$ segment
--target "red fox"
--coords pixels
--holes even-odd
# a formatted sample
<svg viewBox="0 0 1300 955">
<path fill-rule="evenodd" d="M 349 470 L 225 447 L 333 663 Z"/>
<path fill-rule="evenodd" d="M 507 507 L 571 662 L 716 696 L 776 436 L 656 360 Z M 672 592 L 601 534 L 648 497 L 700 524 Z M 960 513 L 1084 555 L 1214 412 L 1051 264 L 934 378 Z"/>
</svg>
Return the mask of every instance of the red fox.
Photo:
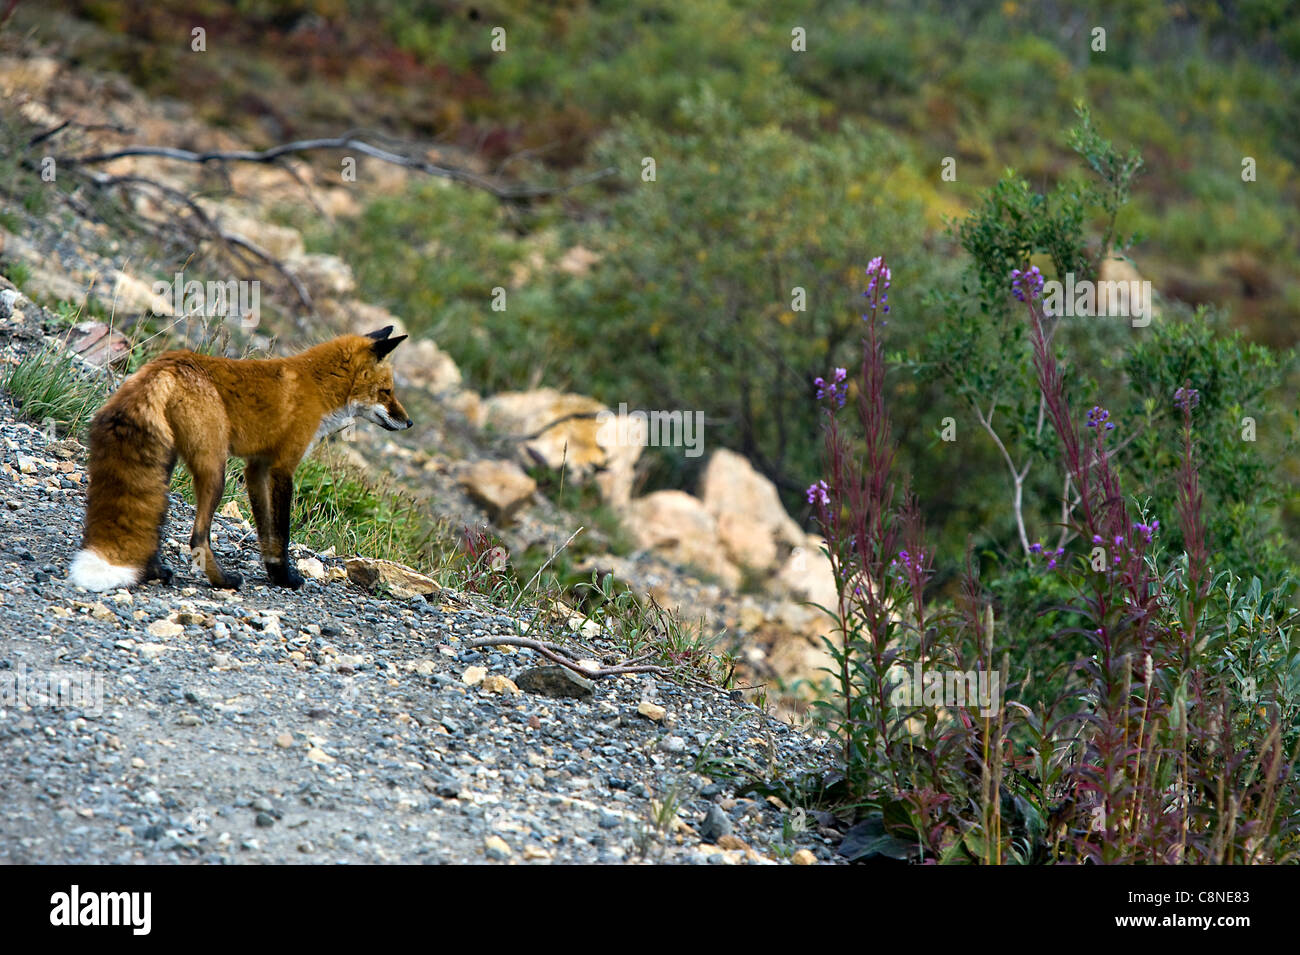
<svg viewBox="0 0 1300 955">
<path fill-rule="evenodd" d="M 413 423 L 394 395 L 392 370 L 384 359 L 406 336 L 391 337 L 392 325 L 367 335 L 344 335 L 288 358 L 239 360 L 181 351 L 166 352 L 130 376 L 96 414 L 90 425 L 87 506 L 82 545 L 69 571 L 74 584 L 96 591 L 128 587 L 153 578 L 169 583 L 173 572 L 160 562 L 161 529 L 167 513 L 169 482 L 179 454 L 192 475 L 197 512 L 190 540 L 191 555 L 215 588 L 239 588 L 242 576 L 221 569 L 210 547 L 210 524 L 224 488 L 226 462 L 231 455 L 246 459 L 245 479 L 265 567 L 272 583 L 297 589 L 304 582 L 287 556 L 294 474 L 297 464 L 318 441 L 360 416 L 390 431 L 409 429 Z"/>
</svg>

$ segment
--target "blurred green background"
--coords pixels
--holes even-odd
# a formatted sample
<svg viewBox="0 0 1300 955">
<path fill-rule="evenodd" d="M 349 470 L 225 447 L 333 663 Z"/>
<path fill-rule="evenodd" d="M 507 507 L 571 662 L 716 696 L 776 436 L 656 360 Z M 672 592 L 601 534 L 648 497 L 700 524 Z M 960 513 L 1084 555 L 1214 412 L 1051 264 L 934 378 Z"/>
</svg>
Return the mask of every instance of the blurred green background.
<svg viewBox="0 0 1300 955">
<path fill-rule="evenodd" d="M 1019 561 L 1006 465 L 970 413 L 981 392 L 1003 388 L 1015 453 L 1043 458 L 1028 485 L 1032 537 L 1049 540 L 1061 490 L 1049 443 L 1031 440 L 1033 405 L 1014 305 L 982 288 L 991 273 L 962 240 L 961 226 L 1009 170 L 1029 209 L 1056 211 L 1064 229 L 1095 248 L 1109 221 L 1097 174 L 1068 142 L 1077 103 L 1088 107 L 1098 134 L 1145 161 L 1115 224 L 1139 270 L 1163 296 L 1163 317 L 1146 330 L 1107 322 L 1070 324 L 1060 336 L 1078 406 L 1107 404 L 1120 422 L 1146 422 L 1129 451 L 1128 489 L 1174 525 L 1167 468 L 1177 450 L 1168 402 L 1185 375 L 1210 396 L 1204 414 L 1207 493 L 1218 544 L 1242 574 L 1296 564 L 1295 367 L 1286 353 L 1300 332 L 1300 176 L 1300 4 L 1282 0 L 1060 3 L 902 1 L 898 2 L 412 2 L 345 0 L 138 3 L 89 0 L 65 5 L 88 29 L 76 42 L 81 63 L 122 72 L 147 91 L 196 105 L 204 118 L 259 144 L 358 127 L 437 142 L 507 179 L 555 185 L 610 166 L 615 174 L 543 201 L 507 204 L 476 190 L 428 181 L 369 205 L 358 218 L 329 225 L 306 207 L 280 210 L 318 249 L 342 254 L 356 269 L 363 297 L 387 306 L 453 354 L 471 386 L 485 393 L 545 384 L 636 407 L 704 410 L 707 446 L 742 450 L 779 486 L 793 515 L 806 521 L 802 489 L 819 476 L 820 433 L 811 377 L 856 361 L 862 269 L 873 254 L 886 254 L 895 273 L 888 347 L 899 361 L 889 383 L 902 469 L 911 474 L 947 574 L 958 567 L 968 539 L 988 561 Z M 671 451 L 651 452 L 643 488 L 691 487 L 703 462 Z M 186 42 L 193 25 L 207 28 L 209 53 L 194 57 Z M 1236 434 L 1243 415 L 1257 419 L 1260 439 L 1246 446 Z M 507 311 L 491 310 L 494 287 L 509 288 Z M 946 416 L 958 421 L 958 441 L 938 439 Z M 492 50 L 492 28 L 505 28 L 506 50 Z M 579 246 L 589 267 L 561 267 Z M 1255 160 L 1257 180 L 1242 181 L 1244 158 Z M 655 159 L 655 181 L 642 180 L 644 158 Z M 792 308 L 795 287 L 806 291 L 806 311 Z M 945 159 L 955 160 L 955 182 L 940 177 Z M 1095 27 L 1105 29 L 1105 51 L 1094 50 Z"/>
</svg>

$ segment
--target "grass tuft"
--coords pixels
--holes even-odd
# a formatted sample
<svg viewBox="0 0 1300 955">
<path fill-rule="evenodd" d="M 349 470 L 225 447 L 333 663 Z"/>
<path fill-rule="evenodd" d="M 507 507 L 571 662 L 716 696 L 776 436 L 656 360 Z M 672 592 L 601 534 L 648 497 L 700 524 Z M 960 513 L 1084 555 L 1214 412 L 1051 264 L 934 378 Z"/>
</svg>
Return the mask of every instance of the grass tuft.
<svg viewBox="0 0 1300 955">
<path fill-rule="evenodd" d="M 18 364 L 6 368 L 0 375 L 0 386 L 11 395 L 25 417 L 49 430 L 55 430 L 64 435 L 81 436 L 98 408 L 108 396 L 109 388 L 107 382 L 89 372 L 74 354 L 56 345 L 47 345 L 21 358 Z"/>
</svg>

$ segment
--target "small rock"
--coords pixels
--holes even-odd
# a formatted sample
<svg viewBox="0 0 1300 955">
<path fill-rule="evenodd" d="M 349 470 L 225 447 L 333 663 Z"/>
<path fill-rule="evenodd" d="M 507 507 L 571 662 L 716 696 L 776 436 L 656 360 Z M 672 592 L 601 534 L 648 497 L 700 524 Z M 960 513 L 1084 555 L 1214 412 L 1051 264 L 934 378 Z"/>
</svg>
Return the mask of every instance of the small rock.
<svg viewBox="0 0 1300 955">
<path fill-rule="evenodd" d="M 315 580 L 325 580 L 330 576 L 323 563 L 317 557 L 309 557 L 297 559 L 297 567 L 300 573 L 305 577 Z"/>
<path fill-rule="evenodd" d="M 507 524 L 524 504 L 531 499 L 537 488 L 537 483 L 512 461 L 481 460 L 469 465 L 460 478 L 460 482 L 472 499 L 486 510 L 490 519 L 499 524 Z"/>
<path fill-rule="evenodd" d="M 176 637 L 180 635 L 184 632 L 184 628 L 181 624 L 168 620 L 155 620 L 148 626 L 147 631 L 149 635 L 159 639 Z"/>
<path fill-rule="evenodd" d="M 701 838 L 706 842 L 717 843 L 720 838 L 731 833 L 733 827 L 731 819 L 716 803 L 709 807 L 699 830 Z"/>
<path fill-rule="evenodd" d="M 595 686 L 594 682 L 579 675 L 567 668 L 557 665 L 527 668 L 518 675 L 517 684 L 519 688 L 528 692 L 556 698 L 579 698 L 589 696 L 594 692 Z"/>
<path fill-rule="evenodd" d="M 377 559 L 357 557 L 346 560 L 347 575 L 350 580 L 367 589 L 372 590 L 381 585 L 389 592 L 400 599 L 407 599 L 436 592 L 442 589 L 433 579 L 397 562 Z"/>
<path fill-rule="evenodd" d="M 462 675 L 462 681 L 465 685 L 472 686 L 476 686 L 482 683 L 487 674 L 486 668 L 478 666 L 471 666 L 466 669 Z"/>
<path fill-rule="evenodd" d="M 815 855 L 810 850 L 803 848 L 795 852 L 791 860 L 793 865 L 814 865 L 818 863 Z"/>
<path fill-rule="evenodd" d="M 647 718 L 655 722 L 663 722 L 667 714 L 666 708 L 649 701 L 642 701 L 639 705 L 637 710 L 638 714 Z"/>
<path fill-rule="evenodd" d="M 484 678 L 481 682 L 480 688 L 482 692 L 504 694 L 515 696 L 521 695 L 521 690 L 514 682 L 505 677 L 497 675 L 491 675 Z"/>
<path fill-rule="evenodd" d="M 510 857 L 512 853 L 511 847 L 505 840 L 496 835 L 490 835 L 484 839 L 485 852 L 488 857 L 496 861 L 504 861 Z"/>
</svg>

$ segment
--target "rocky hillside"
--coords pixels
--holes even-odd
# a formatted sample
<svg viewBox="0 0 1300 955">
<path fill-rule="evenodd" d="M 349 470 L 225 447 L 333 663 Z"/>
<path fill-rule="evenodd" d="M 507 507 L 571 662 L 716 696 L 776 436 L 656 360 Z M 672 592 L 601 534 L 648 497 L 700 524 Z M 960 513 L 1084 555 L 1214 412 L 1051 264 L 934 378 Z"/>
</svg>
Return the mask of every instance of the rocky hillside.
<svg viewBox="0 0 1300 955">
<path fill-rule="evenodd" d="M 539 476 L 583 487 L 615 521 L 585 531 L 594 542 L 574 569 L 613 577 L 702 623 L 739 656 L 743 693 L 653 674 L 571 678 L 527 648 L 464 648 L 468 639 L 546 634 L 587 659 L 617 663 L 620 650 L 599 627 L 557 628 L 531 610 L 507 610 L 413 574 L 376 583 L 370 568 L 297 548 L 305 589 L 290 593 L 263 586 L 251 530 L 236 503 L 219 517 L 213 545 L 251 583 L 238 593 L 215 592 L 182 572 L 174 584 L 92 596 L 65 579 L 83 507 L 85 448 L 28 423 L 7 395 L 0 412 L 4 595 L 0 674 L 7 691 L 0 793 L 7 807 L 0 856 L 5 861 L 397 861 L 714 862 L 831 861 L 840 838 L 833 818 L 794 817 L 781 797 L 801 775 L 831 768 L 824 740 L 804 735 L 753 702 L 795 714 L 807 699 L 781 690 L 817 672 L 821 620 L 805 599 L 825 601 L 829 578 L 816 544 L 783 511 L 774 488 L 737 455 L 714 449 L 699 492 L 667 491 L 637 496 L 637 422 L 623 417 L 609 439 L 597 401 L 543 389 L 480 396 L 433 341 L 417 339 L 394 354 L 403 397 L 419 423 L 398 442 L 360 427 L 339 444 L 354 462 L 399 483 L 448 527 L 489 523 L 512 556 L 539 547 L 554 553 L 589 516 L 552 499 Z M 337 332 L 403 324 L 400 317 L 359 299 L 346 261 L 308 252 L 300 232 L 272 220 L 277 203 L 309 201 L 324 216 L 350 214 L 373 192 L 400 188 L 409 173 L 366 160 L 358 188 L 330 185 L 306 162 L 223 168 L 134 157 L 109 163 L 96 174 L 151 181 L 162 189 L 54 192 L 45 208 L 11 209 L 0 224 L 0 348 L 7 368 L 44 346 L 67 347 L 91 370 L 120 369 L 146 322 L 166 321 L 165 334 L 178 343 L 199 335 L 152 286 L 191 233 L 167 228 L 178 201 L 217 231 L 191 247 L 189 271 L 200 279 L 229 274 L 231 248 L 255 249 L 238 273 L 265 283 L 267 303 L 259 323 L 222 329 L 231 349 L 290 350 Z M 147 102 L 118 78 L 82 74 L 34 53 L 0 58 L 0 89 L 12 114 L 39 131 L 62 127 L 81 153 L 143 142 L 203 150 L 241 146 L 173 105 Z M 49 674 L 68 675 L 92 695 L 70 707 L 47 706 Z M 192 512 L 175 496 L 166 551 L 175 567 Z M 630 547 L 603 549 L 613 532 L 631 539 Z"/>
<path fill-rule="evenodd" d="M 827 769 L 826 741 L 805 736 L 727 691 L 643 673 L 588 680 L 517 647 L 467 648 L 467 640 L 552 635 L 598 665 L 621 658 L 599 627 L 552 634 L 532 612 L 509 612 L 412 576 L 391 582 L 380 597 L 353 582 L 366 569 L 296 547 L 307 582 L 299 592 L 264 585 L 251 527 L 237 518 L 218 516 L 213 540 L 223 562 L 241 569 L 248 582 L 240 592 L 214 591 L 184 569 L 173 584 L 97 595 L 70 585 L 66 567 L 80 535 L 85 448 L 21 422 L 7 399 L 0 408 L 0 631 L 0 737 L 8 755 L 0 767 L 0 797 L 6 806 L 0 862 L 69 862 L 695 862 L 720 864 L 831 861 L 839 834 L 809 825 L 791 835 L 789 807 L 778 797 L 737 793 L 743 779 L 787 780 Z M 8 359 L 41 339 L 30 323 L 39 310 L 9 291 L 0 332 Z M 193 512 L 176 495 L 163 553 L 183 569 L 180 541 Z"/>
<path fill-rule="evenodd" d="M 581 524 L 586 538 L 575 572 L 608 574 L 691 619 L 700 619 L 740 661 L 742 682 L 759 688 L 786 718 L 801 714 L 827 658 L 820 644 L 825 618 L 808 603 L 828 604 L 835 590 L 818 538 L 804 533 L 783 509 L 775 488 L 739 455 L 705 446 L 708 462 L 699 487 L 638 496 L 638 464 L 647 430 L 634 411 L 616 415 L 592 398 L 541 388 L 483 396 L 467 385 L 454 362 L 432 341 L 423 338 L 400 347 L 392 359 L 418 427 L 395 442 L 361 428 L 348 436 L 356 465 L 385 472 L 451 528 L 489 523 L 511 555 L 554 552 Z M 213 166 L 135 155 L 97 167 L 93 175 L 115 177 L 131 185 L 101 193 L 82 190 L 39 215 L 18 209 L 0 228 L 0 266 L 32 300 L 62 307 L 69 323 L 61 333 L 73 348 L 97 364 L 109 363 L 126 350 L 125 330 L 153 315 L 167 318 L 167 335 L 181 341 L 212 334 L 212 322 L 172 318 L 175 303 L 154 292 L 155 279 L 172 280 L 175 262 L 186 262 L 186 281 L 246 275 L 263 283 L 262 316 L 250 327 L 222 327 L 233 348 L 292 350 L 332 334 L 394 325 L 404 332 L 402 317 L 359 298 L 349 264 L 337 256 L 308 252 L 301 232 L 276 221 L 278 208 L 309 206 L 323 218 L 355 214 L 371 197 L 400 190 L 416 172 L 360 156 L 354 184 L 299 158 L 272 165 L 237 162 Z M 59 147 L 81 156 L 142 143 L 199 151 L 240 149 L 247 145 L 196 120 L 183 105 L 147 101 L 120 78 L 65 69 L 52 57 L 34 53 L 0 57 L 0 87 L 15 114 L 41 131 L 59 128 Z M 627 545 L 616 549 L 582 509 L 557 507 L 533 475 L 550 475 L 555 486 L 585 487 Z M 104 205 L 123 204 L 136 229 L 115 229 Z M 583 269 L 585 261 L 576 249 L 560 267 Z"/>
</svg>

